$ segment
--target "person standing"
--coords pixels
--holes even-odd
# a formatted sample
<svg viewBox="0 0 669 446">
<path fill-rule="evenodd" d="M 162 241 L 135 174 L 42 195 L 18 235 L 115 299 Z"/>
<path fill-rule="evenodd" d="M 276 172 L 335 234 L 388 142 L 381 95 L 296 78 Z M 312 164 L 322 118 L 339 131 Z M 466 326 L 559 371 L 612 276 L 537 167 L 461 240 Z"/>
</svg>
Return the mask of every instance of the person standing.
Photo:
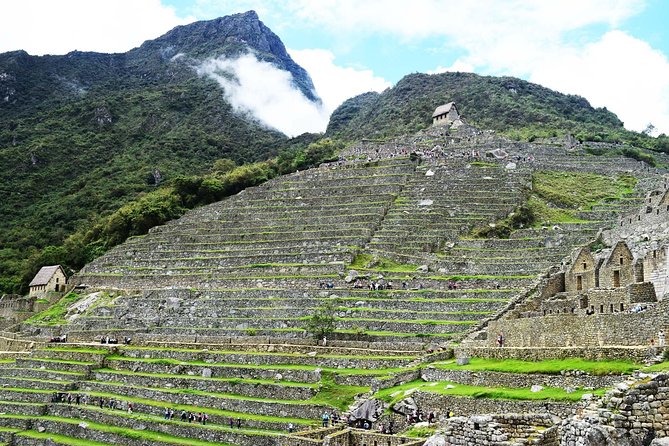
<svg viewBox="0 0 669 446">
<path fill-rule="evenodd" d="M 663 330 L 664 329 L 660 329 L 658 333 L 658 345 L 660 348 L 664 348 L 665 346 L 666 339 L 665 338 L 665 334 Z"/>
</svg>

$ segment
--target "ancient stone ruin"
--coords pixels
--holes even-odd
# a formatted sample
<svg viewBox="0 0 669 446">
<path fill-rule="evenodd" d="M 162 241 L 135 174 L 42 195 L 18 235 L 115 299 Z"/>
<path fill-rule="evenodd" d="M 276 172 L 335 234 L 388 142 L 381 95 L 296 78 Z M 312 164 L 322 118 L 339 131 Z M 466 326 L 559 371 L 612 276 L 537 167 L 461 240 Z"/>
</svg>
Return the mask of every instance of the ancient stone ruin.
<svg viewBox="0 0 669 446">
<path fill-rule="evenodd" d="M 62 310 L 40 313 L 2 333 L 3 361 L 0 371 L 0 440 L 19 445 L 68 444 L 77 439 L 99 445 L 122 445 L 365 446 L 420 445 L 437 430 L 427 445 L 591 444 L 574 442 L 582 432 L 601 431 L 605 438 L 665 437 L 663 377 L 597 374 L 571 369 L 550 373 L 476 369 L 476 360 L 572 358 L 645 360 L 654 337 L 653 359 L 660 353 L 659 331 L 666 329 L 666 270 L 665 172 L 621 156 L 594 157 L 576 143 L 556 138 L 524 144 L 470 126 L 456 116 L 450 126 L 437 125 L 412 135 L 385 141 L 364 140 L 341 151 L 339 160 L 272 180 L 222 201 L 190 211 L 181 218 L 117 246 L 79 271 L 68 283 L 76 290 L 58 302 Z M 538 171 L 586 172 L 612 178 L 623 175 L 636 178 L 635 189 L 573 212 L 573 221 L 511 226 L 507 237 L 477 235 L 502 228 L 528 202 Z M 314 315 L 326 315 L 335 327 L 315 337 L 307 328 Z M 453 104 L 438 120 L 450 120 L 457 112 Z M 496 344 L 500 331 L 504 333 L 503 345 Z"/>
</svg>

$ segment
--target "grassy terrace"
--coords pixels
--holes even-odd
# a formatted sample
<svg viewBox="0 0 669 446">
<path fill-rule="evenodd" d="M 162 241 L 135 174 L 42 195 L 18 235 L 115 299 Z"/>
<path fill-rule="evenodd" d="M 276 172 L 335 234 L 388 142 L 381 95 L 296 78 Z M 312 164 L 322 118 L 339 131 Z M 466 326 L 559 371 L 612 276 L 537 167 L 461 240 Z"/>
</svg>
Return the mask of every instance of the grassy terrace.
<svg viewBox="0 0 669 446">
<path fill-rule="evenodd" d="M 71 425 L 78 425 L 82 423 L 86 423 L 89 429 L 96 431 L 112 434 L 133 439 L 169 443 L 177 445 L 190 446 L 235 446 L 228 443 L 212 442 L 204 441 L 190 438 L 180 437 L 158 432 L 147 430 L 138 430 L 94 422 L 90 420 L 86 420 L 44 415 L 37 417 L 12 414 L 13 415 L 0 414 L 0 418 L 6 418 L 49 421 Z M 144 416 L 128 416 L 141 422 L 147 418 Z M 83 440 L 82 445 L 89 445 L 88 440 Z"/>
<path fill-rule="evenodd" d="M 590 361 L 579 358 L 574 358 L 558 360 L 548 360 L 536 362 L 509 359 L 501 360 L 477 358 L 472 358 L 469 365 L 459 366 L 453 361 L 438 362 L 433 364 L 436 368 L 448 370 L 458 370 L 485 371 L 524 374 L 560 374 L 561 371 L 570 370 L 568 371 L 580 370 L 592 375 L 626 374 L 630 374 L 634 371 L 639 369 L 641 366 L 630 361 Z"/>
<path fill-rule="evenodd" d="M 112 444 L 91 440 L 87 440 L 70 437 L 63 435 L 45 432 L 40 432 L 33 430 L 26 430 L 28 431 L 23 431 L 16 434 L 17 436 L 29 438 L 37 440 L 45 440 L 49 439 L 57 445 L 72 446 L 116 446 Z"/>
<path fill-rule="evenodd" d="M 212 355 L 237 355 L 260 356 L 268 356 L 287 357 L 302 358 L 305 356 L 300 353 L 274 352 L 263 352 L 212 350 L 202 349 L 169 348 L 132 346 L 130 347 L 121 348 L 122 351 L 135 350 L 139 352 L 159 351 L 172 352 L 197 353 L 204 353 Z M 342 359 L 348 358 L 351 359 L 382 359 L 393 360 L 397 359 L 414 360 L 419 358 L 416 356 L 394 356 L 372 355 L 347 355 L 325 354 L 318 354 L 315 356 L 323 358 Z"/>
<path fill-rule="evenodd" d="M 129 385 L 124 383 L 89 381 L 91 383 L 96 383 L 102 385 L 106 388 L 112 387 L 119 388 L 118 392 L 113 393 L 117 395 L 124 395 L 127 390 L 148 390 L 162 393 L 178 395 L 190 395 L 230 400 L 246 401 L 264 403 L 274 403 L 297 406 L 312 405 L 325 406 L 342 410 L 346 409 L 356 395 L 369 392 L 370 388 L 366 387 L 339 385 L 322 386 L 320 390 L 313 398 L 306 400 L 293 400 L 273 398 L 265 398 L 255 397 L 231 393 L 223 393 L 181 388 L 167 388 L 148 386 L 143 386 Z M 99 392 L 85 392 L 94 395 Z"/>
<path fill-rule="evenodd" d="M 345 369 L 312 365 L 290 364 L 279 364 L 265 365 L 251 364 L 223 363 L 199 361 L 184 361 L 166 358 L 134 358 L 117 355 L 111 355 L 106 359 L 115 361 L 142 362 L 154 364 L 178 365 L 233 368 L 240 369 L 279 370 L 295 370 L 314 371 L 319 370 L 330 373 L 340 375 L 362 375 L 383 376 L 414 369 L 417 367 L 390 368 L 368 369 L 345 368 Z"/>
<path fill-rule="evenodd" d="M 94 372 L 113 374 L 117 375 L 136 376 L 148 378 L 176 378 L 186 380 L 214 382 L 237 384 L 277 385 L 289 387 L 306 387 L 314 389 L 318 388 L 318 384 L 314 383 L 307 383 L 279 380 L 239 378 L 227 378 L 211 377 L 207 378 L 199 376 L 194 376 L 169 373 L 152 373 L 116 370 L 109 368 L 102 368 L 100 369 L 95 369 Z"/>
<path fill-rule="evenodd" d="M 415 381 L 379 391 L 373 396 L 393 404 L 405 398 L 413 392 L 418 391 L 452 396 L 478 398 L 516 400 L 537 400 L 568 401 L 573 402 L 581 400 L 582 396 L 587 393 L 593 393 L 599 395 L 603 395 L 607 389 L 587 390 L 580 389 L 570 393 L 560 388 L 546 388 L 539 392 L 533 392 L 528 388 L 489 387 L 465 385 L 447 381 L 434 382 Z"/>
</svg>

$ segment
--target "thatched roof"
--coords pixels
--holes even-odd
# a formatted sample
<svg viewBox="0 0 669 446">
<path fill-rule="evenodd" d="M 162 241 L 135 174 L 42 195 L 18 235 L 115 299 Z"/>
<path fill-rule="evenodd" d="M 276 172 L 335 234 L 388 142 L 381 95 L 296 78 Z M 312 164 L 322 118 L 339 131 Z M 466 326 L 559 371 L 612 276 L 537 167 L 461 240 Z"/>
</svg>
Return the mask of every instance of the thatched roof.
<svg viewBox="0 0 669 446">
<path fill-rule="evenodd" d="M 454 106 L 456 104 L 453 102 L 451 102 L 440 106 L 436 108 L 432 116 L 432 118 L 449 113 Z"/>
<path fill-rule="evenodd" d="M 65 274 L 60 265 L 55 265 L 53 266 L 45 266 L 41 268 L 30 283 L 28 287 L 46 285 L 53 276 L 59 269 Z"/>
</svg>

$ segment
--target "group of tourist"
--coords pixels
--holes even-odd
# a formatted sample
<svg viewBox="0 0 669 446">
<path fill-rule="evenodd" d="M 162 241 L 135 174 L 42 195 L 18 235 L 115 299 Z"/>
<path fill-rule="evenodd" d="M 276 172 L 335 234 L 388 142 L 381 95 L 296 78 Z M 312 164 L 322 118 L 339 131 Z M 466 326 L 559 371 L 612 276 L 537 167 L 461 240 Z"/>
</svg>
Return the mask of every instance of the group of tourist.
<svg viewBox="0 0 669 446">
<path fill-rule="evenodd" d="M 116 338 L 111 337 L 107 336 L 104 336 L 100 338 L 100 344 L 118 344 L 119 340 Z M 128 345 L 130 345 L 132 338 L 127 336 L 126 335 L 123 339 L 123 344 Z"/>
<path fill-rule="evenodd" d="M 56 392 L 52 397 L 52 402 L 57 403 L 63 403 L 80 405 L 81 404 L 89 404 L 90 400 L 89 395 L 85 394 L 75 394 L 63 392 Z"/>
<path fill-rule="evenodd" d="M 180 416 L 180 421 L 190 423 L 197 423 L 205 425 L 209 418 L 208 414 L 201 412 L 199 412 L 196 414 L 193 412 L 182 410 Z M 170 420 L 174 417 L 174 410 L 170 409 L 166 409 L 165 414 L 165 419 Z"/>
<path fill-rule="evenodd" d="M 322 427 L 326 427 L 333 426 L 337 425 L 341 420 L 340 416 L 337 413 L 333 411 L 332 413 L 324 412 L 321 417 L 322 423 Z"/>
<path fill-rule="evenodd" d="M 50 338 L 49 342 L 54 343 L 66 343 L 67 341 L 67 334 L 62 335 Z"/>
<path fill-rule="evenodd" d="M 367 288 L 371 291 L 375 291 L 390 290 L 394 289 L 394 283 L 391 281 L 385 281 L 381 279 L 377 281 L 370 281 L 369 284 L 365 284 L 362 280 L 355 280 L 353 287 L 355 289 L 362 289 Z M 402 290 L 419 290 L 424 289 L 424 285 L 420 283 L 413 287 L 411 287 L 407 281 L 402 281 Z"/>
</svg>

